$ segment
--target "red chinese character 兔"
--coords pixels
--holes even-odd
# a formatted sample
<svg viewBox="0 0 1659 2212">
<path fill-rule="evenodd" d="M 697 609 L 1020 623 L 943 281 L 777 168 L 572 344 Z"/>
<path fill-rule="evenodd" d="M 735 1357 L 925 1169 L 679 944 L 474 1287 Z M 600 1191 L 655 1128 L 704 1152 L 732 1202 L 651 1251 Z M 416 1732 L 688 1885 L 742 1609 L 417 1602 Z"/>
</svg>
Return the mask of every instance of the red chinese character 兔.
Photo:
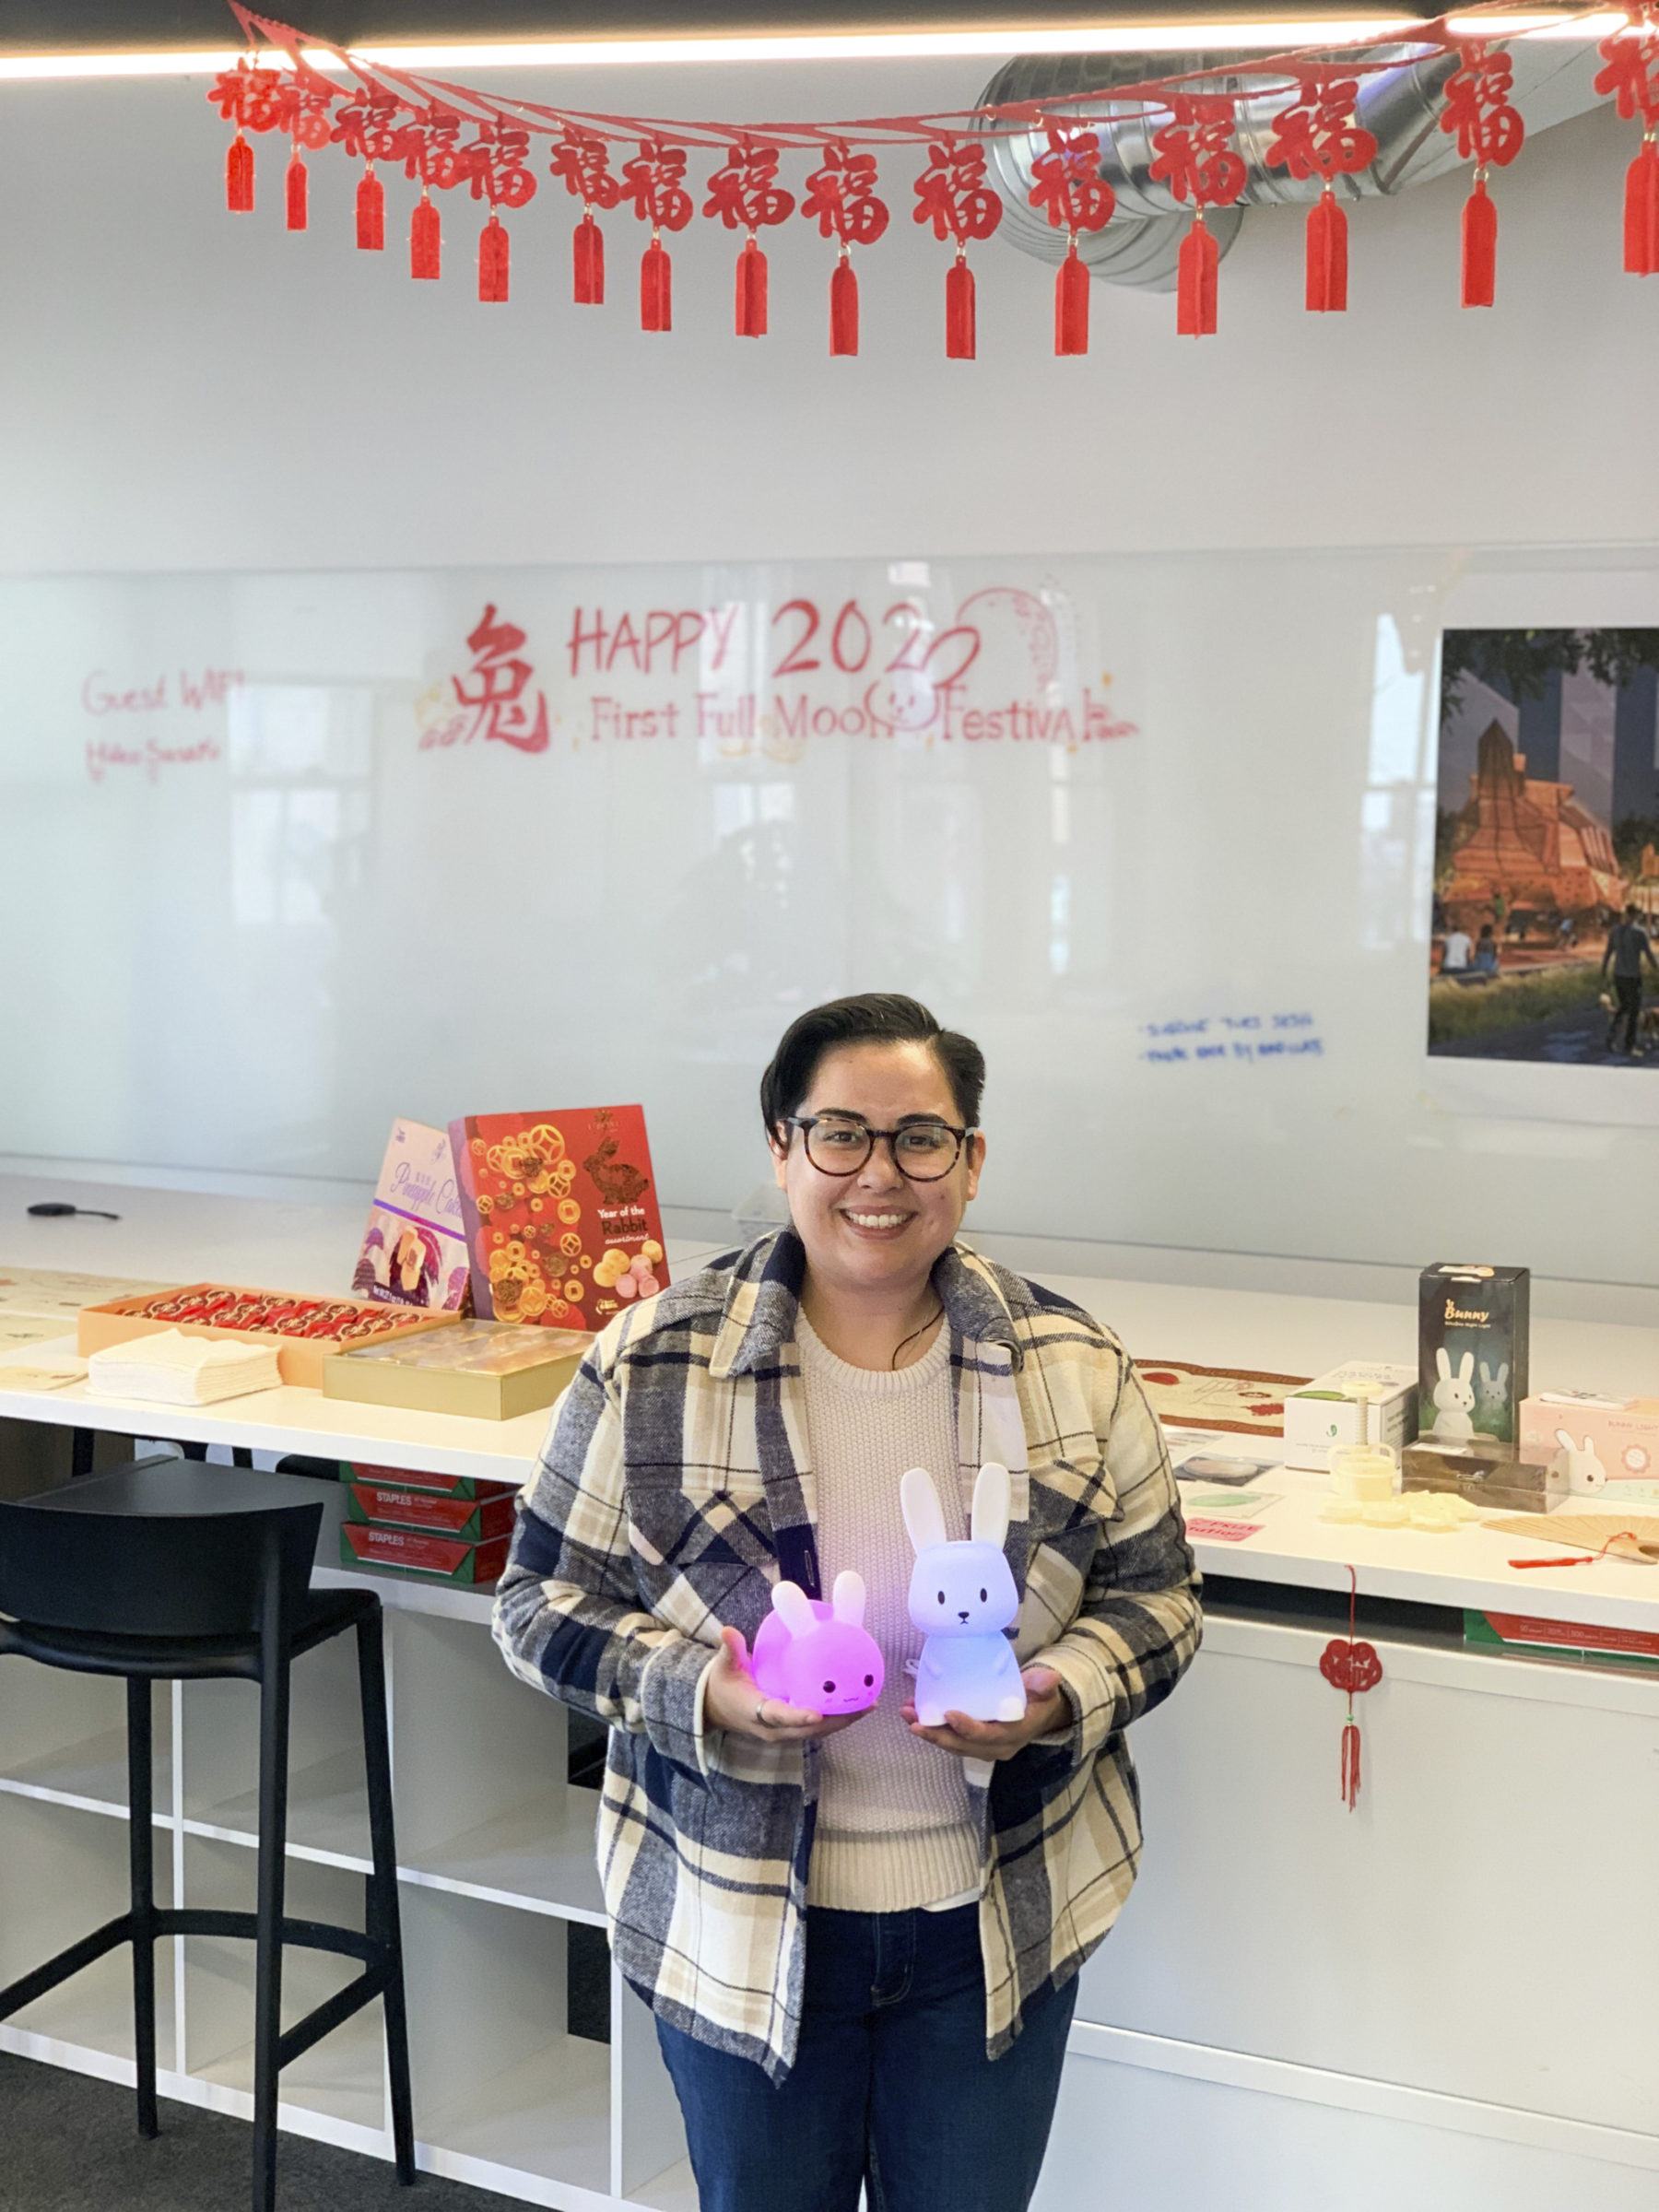
<svg viewBox="0 0 1659 2212">
<path fill-rule="evenodd" d="M 929 167 L 912 185 L 919 203 L 912 215 L 917 223 L 931 222 L 937 240 L 954 239 L 958 245 L 990 238 L 1002 219 L 1003 204 L 995 190 L 985 182 L 986 155 L 982 147 L 943 142 L 929 145 Z"/>
<path fill-rule="evenodd" d="M 875 194 L 877 162 L 869 153 L 851 154 L 844 146 L 831 146 L 824 149 L 822 165 L 808 176 L 801 210 L 804 218 L 818 221 L 822 238 L 836 238 L 844 245 L 875 243 L 888 227 L 889 209 Z"/>
<path fill-rule="evenodd" d="M 1047 126 L 1047 147 L 1032 162 L 1033 183 L 1029 196 L 1032 205 L 1045 209 L 1050 225 L 1075 234 L 1080 230 L 1095 232 L 1107 227 L 1115 207 L 1115 194 L 1100 172 L 1099 135 L 1092 132 L 1071 132 L 1051 125 Z"/>
<path fill-rule="evenodd" d="M 585 208 L 609 209 L 617 205 L 622 191 L 621 182 L 609 172 L 609 150 L 603 139 L 568 128 L 564 135 L 552 148 L 548 173 L 564 181 L 569 193 L 582 200 Z"/>
<path fill-rule="evenodd" d="M 1177 200 L 1192 199 L 1197 208 L 1230 206 L 1240 196 L 1248 179 L 1244 162 L 1230 144 L 1234 124 L 1232 101 L 1224 98 L 1176 94 L 1171 100 L 1172 121 L 1152 137 L 1158 157 L 1148 172 L 1153 180 L 1168 182 Z"/>
<path fill-rule="evenodd" d="M 513 624 L 497 621 L 497 607 L 490 602 L 466 641 L 476 659 L 470 674 L 473 688 L 460 676 L 452 678 L 459 703 L 475 711 L 466 743 L 477 737 L 499 740 L 525 752 L 542 752 L 549 747 L 548 724 L 545 691 L 536 691 L 535 722 L 522 700 L 535 672 L 532 663 L 515 656 L 526 642 L 526 633 Z"/>
<path fill-rule="evenodd" d="M 1336 176 L 1365 170 L 1377 157 L 1376 136 L 1355 122 L 1353 111 L 1359 89 L 1356 78 L 1302 78 L 1296 101 L 1274 119 L 1275 134 L 1265 157 L 1267 167 L 1284 167 L 1297 182 L 1317 177 L 1328 185 Z"/>
<path fill-rule="evenodd" d="M 639 156 L 623 166 L 618 196 L 632 199 L 637 217 L 656 229 L 676 232 L 685 228 L 693 212 L 693 202 L 682 185 L 687 165 L 686 149 L 650 138 L 640 141 Z"/>
<path fill-rule="evenodd" d="M 1462 65 L 1446 85 L 1446 104 L 1439 125 L 1443 132 L 1456 134 L 1460 156 L 1479 165 L 1507 166 L 1517 156 L 1525 135 L 1523 117 L 1508 101 L 1512 81 L 1512 63 L 1507 51 L 1491 52 L 1483 41 L 1460 44 Z"/>
<path fill-rule="evenodd" d="M 1651 10 L 1645 6 L 1632 13 L 1626 24 L 1599 43 L 1598 51 L 1606 65 L 1594 79 L 1594 90 L 1602 97 L 1615 96 L 1618 116 L 1627 121 L 1641 117 L 1646 131 L 1659 129 L 1659 34 Z"/>
<path fill-rule="evenodd" d="M 779 155 L 777 147 L 746 143 L 728 147 L 725 165 L 708 179 L 709 194 L 701 212 L 707 217 L 719 216 L 727 229 L 747 229 L 752 234 L 759 227 L 778 225 L 794 210 L 794 194 L 775 183 Z"/>
</svg>

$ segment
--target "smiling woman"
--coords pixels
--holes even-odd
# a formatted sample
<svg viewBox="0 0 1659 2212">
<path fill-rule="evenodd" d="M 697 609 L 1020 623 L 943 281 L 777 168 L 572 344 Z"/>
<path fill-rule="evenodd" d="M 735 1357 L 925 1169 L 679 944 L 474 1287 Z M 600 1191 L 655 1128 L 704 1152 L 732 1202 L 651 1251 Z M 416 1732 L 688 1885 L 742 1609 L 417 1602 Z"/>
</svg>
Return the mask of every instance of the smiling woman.
<svg viewBox="0 0 1659 2212">
<path fill-rule="evenodd" d="M 1023 2212 L 1036 2183 L 1053 2113 L 1080 1965 L 1115 1920 L 1139 1862 L 1138 1800 L 1124 1730 L 1171 1690 L 1198 1645 L 1197 1584 L 1163 1441 L 1121 1345 L 1088 1314 L 972 1253 L 957 1236 L 984 1165 L 982 1053 L 907 996 L 871 994 L 817 1007 L 791 1025 L 761 1082 L 762 1120 L 793 1224 L 617 1317 L 556 1411 L 497 1597 L 496 1637 L 517 1674 L 611 1726 L 599 1852 L 616 1959 L 650 2005 L 682 2107 L 703 2212 L 853 2212 L 860 2198 L 905 2212 Z M 921 1724 L 911 1687 L 923 1640 L 909 1613 L 912 1554 L 899 1477 L 918 1467 L 935 1477 L 939 1539 L 956 1547 L 982 1462 L 1008 1471 L 996 1531 L 1013 1623 L 1005 1717 L 984 1722 L 950 1708 Z M 749 1654 L 778 1586 L 804 1626 L 823 1581 L 859 1577 L 885 1683 L 869 1711 L 817 1711 L 760 1694 Z"/>
</svg>

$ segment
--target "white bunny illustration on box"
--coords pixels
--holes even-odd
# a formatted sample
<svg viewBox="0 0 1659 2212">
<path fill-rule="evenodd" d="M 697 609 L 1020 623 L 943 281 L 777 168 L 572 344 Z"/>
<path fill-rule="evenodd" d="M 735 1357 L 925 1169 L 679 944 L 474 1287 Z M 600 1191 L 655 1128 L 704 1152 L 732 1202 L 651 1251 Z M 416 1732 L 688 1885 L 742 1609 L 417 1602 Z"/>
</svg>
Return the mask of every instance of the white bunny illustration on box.
<svg viewBox="0 0 1659 2212">
<path fill-rule="evenodd" d="M 1439 1439 L 1451 1441 L 1468 1441 L 1475 1434 L 1472 1412 L 1476 1402 L 1472 1379 L 1475 1362 L 1473 1352 L 1465 1352 L 1454 1375 L 1444 1346 L 1436 1350 L 1436 1362 L 1439 1378 L 1434 1387 L 1433 1397 L 1436 1414 L 1432 1433 Z"/>
<path fill-rule="evenodd" d="M 1555 1433 L 1557 1442 L 1567 1460 L 1569 1488 L 1571 1493 L 1583 1495 L 1598 1493 L 1606 1488 L 1608 1479 L 1606 1468 L 1594 1448 L 1593 1437 L 1586 1435 L 1582 1445 L 1576 1444 L 1565 1428 L 1558 1428 Z"/>
</svg>

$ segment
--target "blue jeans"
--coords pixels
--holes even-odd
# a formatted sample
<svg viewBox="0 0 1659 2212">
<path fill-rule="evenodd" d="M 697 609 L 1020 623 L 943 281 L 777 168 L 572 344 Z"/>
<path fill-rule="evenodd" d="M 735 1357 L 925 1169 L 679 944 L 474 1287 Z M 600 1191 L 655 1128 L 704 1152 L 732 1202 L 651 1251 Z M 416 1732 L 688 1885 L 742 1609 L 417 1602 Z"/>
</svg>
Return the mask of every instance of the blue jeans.
<svg viewBox="0 0 1659 2212">
<path fill-rule="evenodd" d="M 909 1912 L 880 1915 L 814 1909 L 808 1914 L 805 2005 L 795 2065 L 776 2088 L 757 2064 L 715 2050 L 659 2019 L 657 2034 L 685 2120 L 701 2212 L 856 2212 L 861 2183 L 867 2187 L 869 2212 L 1025 2212 L 1038 2178 L 1051 2125 L 1077 1989 L 1076 1978 L 1027 2008 L 1022 2034 L 994 2064 L 985 2053 L 985 1989 L 975 1904 L 944 1912 Z"/>
</svg>

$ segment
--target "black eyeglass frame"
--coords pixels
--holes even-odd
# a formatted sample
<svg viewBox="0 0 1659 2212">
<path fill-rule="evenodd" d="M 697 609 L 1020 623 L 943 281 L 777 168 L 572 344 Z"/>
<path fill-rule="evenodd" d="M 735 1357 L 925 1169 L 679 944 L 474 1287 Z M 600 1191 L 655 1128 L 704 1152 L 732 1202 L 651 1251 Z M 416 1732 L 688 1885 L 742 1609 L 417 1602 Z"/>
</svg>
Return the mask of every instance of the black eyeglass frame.
<svg viewBox="0 0 1659 2212">
<path fill-rule="evenodd" d="M 844 1114 L 785 1116 L 784 1126 L 801 1131 L 806 1159 L 815 1171 L 835 1180 L 843 1180 L 861 1171 L 872 1157 L 877 1140 L 886 1138 L 896 1171 L 908 1181 L 928 1183 L 945 1179 L 960 1161 L 967 1140 L 977 1129 L 947 1124 L 937 1117 L 923 1115 L 910 1119 L 892 1129 L 875 1128 L 856 1116 Z M 920 1126 L 944 1129 L 956 1139 L 956 1150 L 950 1162 L 935 1175 L 913 1174 L 903 1163 L 897 1151 L 898 1136 Z M 826 1169 L 811 1155 L 810 1130 L 825 1122 L 863 1128 L 868 1141 L 863 1156 L 851 1167 L 841 1170 Z"/>
</svg>

